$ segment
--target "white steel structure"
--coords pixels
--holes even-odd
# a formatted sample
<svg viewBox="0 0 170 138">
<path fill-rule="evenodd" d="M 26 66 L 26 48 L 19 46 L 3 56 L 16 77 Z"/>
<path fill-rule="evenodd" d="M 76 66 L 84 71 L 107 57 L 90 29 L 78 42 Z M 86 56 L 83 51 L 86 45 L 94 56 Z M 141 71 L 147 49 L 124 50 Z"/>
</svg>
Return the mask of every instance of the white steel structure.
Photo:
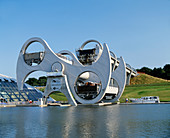
<svg viewBox="0 0 170 138">
<path fill-rule="evenodd" d="M 47 82 L 45 91 L 43 95 L 45 100 L 53 91 L 59 91 L 65 94 L 70 104 L 75 106 L 79 103 L 84 104 L 92 104 L 100 102 L 114 102 L 118 100 L 121 96 L 124 90 L 126 83 L 128 84 L 132 74 L 134 76 L 138 74 L 135 70 L 125 63 L 123 57 L 117 58 L 114 53 L 109 51 L 107 44 L 102 44 L 95 40 L 90 40 L 85 42 L 76 52 L 77 57 L 69 51 L 65 50 L 61 51 L 58 53 L 54 53 L 45 41 L 40 38 L 35 38 L 30 39 L 26 41 L 21 50 L 19 56 L 17 64 L 17 78 L 18 88 L 22 90 L 24 81 L 29 74 L 35 71 L 43 71 L 47 72 Z M 27 48 L 34 42 L 38 42 L 42 44 L 45 50 L 40 52 L 32 53 L 26 53 Z M 92 49 L 83 49 L 87 44 L 92 42 L 98 44 Z M 72 59 L 68 59 L 65 55 L 69 55 Z M 37 64 L 34 66 L 32 65 Z"/>
</svg>

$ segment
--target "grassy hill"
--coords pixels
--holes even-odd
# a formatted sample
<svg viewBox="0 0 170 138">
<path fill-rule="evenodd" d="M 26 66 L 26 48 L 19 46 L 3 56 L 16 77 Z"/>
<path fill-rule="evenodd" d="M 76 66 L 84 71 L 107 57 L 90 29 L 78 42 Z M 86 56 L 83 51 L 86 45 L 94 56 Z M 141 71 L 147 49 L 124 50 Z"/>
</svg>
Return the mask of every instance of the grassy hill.
<svg viewBox="0 0 170 138">
<path fill-rule="evenodd" d="M 68 101 L 66 97 L 63 93 L 59 92 L 55 92 L 51 94 L 50 93 L 50 97 L 51 97 L 57 101 Z"/>
<path fill-rule="evenodd" d="M 57 91 L 52 93 L 51 92 L 50 97 L 56 100 L 57 101 L 68 101 L 66 97 L 63 93 Z M 35 87 L 38 89 L 43 92 L 44 92 L 45 88 L 46 87 Z"/>
<path fill-rule="evenodd" d="M 145 74 L 139 74 L 138 76 L 131 78 L 131 85 L 127 86 L 126 87 L 124 92 L 121 98 L 120 97 L 120 102 L 125 102 L 125 98 L 138 98 L 146 96 L 159 96 L 161 101 L 170 101 L 170 81 L 169 81 L 162 79 L 158 78 Z M 59 92 L 55 92 L 50 95 L 51 97 L 58 101 L 67 101 L 67 99 L 64 94 Z M 43 88 L 39 90 L 43 91 L 45 89 Z"/>
<path fill-rule="evenodd" d="M 165 83 L 170 82 L 170 81 L 163 79 L 151 76 L 146 74 L 140 73 L 138 76 L 131 78 L 130 84 L 132 85 L 143 84 L 152 84 Z"/>
<path fill-rule="evenodd" d="M 124 102 L 125 100 L 125 98 L 138 98 L 146 96 L 159 96 L 161 101 L 170 101 L 170 81 L 158 78 L 145 74 L 139 74 L 138 76 L 131 79 L 131 85 L 127 86 L 126 87 L 124 92 L 120 100 L 120 102 Z"/>
</svg>

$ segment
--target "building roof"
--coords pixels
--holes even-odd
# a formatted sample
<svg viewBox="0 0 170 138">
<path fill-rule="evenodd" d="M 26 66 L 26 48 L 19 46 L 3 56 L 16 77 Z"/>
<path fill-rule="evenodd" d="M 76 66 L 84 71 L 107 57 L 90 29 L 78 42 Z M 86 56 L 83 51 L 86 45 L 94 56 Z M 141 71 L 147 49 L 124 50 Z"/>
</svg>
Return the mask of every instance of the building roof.
<svg viewBox="0 0 170 138">
<path fill-rule="evenodd" d="M 42 98 L 42 92 L 29 85 L 25 83 L 23 89 L 24 90 L 18 90 L 16 79 L 13 78 L 5 75 L 0 74 L 0 97 L 4 98 L 9 102 L 13 102 L 22 101 L 31 100 L 36 101 L 40 98 Z"/>
</svg>

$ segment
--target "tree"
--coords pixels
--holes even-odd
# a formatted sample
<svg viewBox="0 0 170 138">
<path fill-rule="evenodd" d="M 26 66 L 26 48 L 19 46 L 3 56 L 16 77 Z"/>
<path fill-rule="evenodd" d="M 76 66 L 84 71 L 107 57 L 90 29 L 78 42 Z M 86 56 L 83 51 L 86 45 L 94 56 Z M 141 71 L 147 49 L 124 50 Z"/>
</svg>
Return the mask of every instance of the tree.
<svg viewBox="0 0 170 138">
<path fill-rule="evenodd" d="M 154 68 L 152 71 L 151 75 L 156 77 L 163 78 L 163 77 L 165 73 L 165 72 L 161 67 L 159 68 Z"/>
<path fill-rule="evenodd" d="M 47 78 L 48 77 L 42 76 L 44 77 L 40 77 L 38 80 L 39 86 L 46 86 Z"/>
<path fill-rule="evenodd" d="M 151 75 L 152 69 L 151 69 L 147 67 L 142 67 L 141 69 L 137 69 L 137 71 L 143 72 L 147 74 Z"/>
<path fill-rule="evenodd" d="M 165 72 L 164 78 L 170 80 L 170 64 L 166 64 L 163 69 Z"/>
<path fill-rule="evenodd" d="M 147 74 L 152 75 L 152 76 L 161 78 L 170 80 L 170 64 L 166 64 L 163 68 L 159 67 L 161 68 L 154 68 L 153 70 L 147 67 L 142 67 L 141 69 L 137 69 L 137 71 L 146 73 Z"/>
<path fill-rule="evenodd" d="M 39 79 L 34 78 L 30 78 L 25 82 L 28 84 L 32 86 L 46 86 L 47 79 L 44 75 L 43 77 L 39 77 Z"/>
<path fill-rule="evenodd" d="M 32 86 L 34 86 L 38 85 L 38 80 L 35 78 L 30 78 L 25 82 L 28 84 Z"/>
</svg>

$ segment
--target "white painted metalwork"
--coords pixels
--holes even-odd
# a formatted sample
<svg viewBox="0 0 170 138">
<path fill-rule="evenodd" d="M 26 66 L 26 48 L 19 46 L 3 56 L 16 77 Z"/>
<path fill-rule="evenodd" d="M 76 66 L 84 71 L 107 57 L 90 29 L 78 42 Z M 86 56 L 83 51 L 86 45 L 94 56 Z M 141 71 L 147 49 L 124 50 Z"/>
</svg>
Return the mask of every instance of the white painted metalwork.
<svg viewBox="0 0 170 138">
<path fill-rule="evenodd" d="M 106 102 L 114 102 L 118 100 L 121 96 L 124 90 L 126 83 L 126 76 L 127 68 L 125 63 L 122 57 L 117 59 L 116 55 L 111 51 L 111 56 L 107 44 L 102 44 L 95 40 L 91 40 L 87 41 L 81 46 L 79 50 L 76 51 L 77 57 L 72 53 L 70 51 L 64 50 L 56 54 L 51 49 L 48 45 L 46 41 L 40 38 L 35 37 L 26 41 L 21 50 L 18 58 L 17 67 L 17 78 L 18 88 L 21 89 L 23 88 L 23 84 L 27 76 L 31 73 L 35 71 L 44 71 L 48 73 L 46 87 L 44 95 L 46 99 L 52 92 L 57 91 L 63 92 L 66 96 L 70 104 L 77 106 L 77 102 L 84 104 L 92 104 L 97 103 L 101 101 Z M 34 42 L 38 42 L 42 44 L 45 50 L 43 54 L 43 58 L 37 56 L 42 54 L 29 53 L 26 57 L 27 57 L 25 61 L 25 52 L 29 45 Z M 83 49 L 89 42 L 93 42 L 97 43 L 96 48 L 92 49 Z M 69 55 L 73 59 L 69 60 L 64 55 Z M 36 66 L 32 66 L 32 62 L 37 62 Z M 129 71 L 134 73 L 134 71 L 131 71 L 131 67 L 127 67 Z M 35 55 L 36 60 L 34 58 Z"/>
</svg>

